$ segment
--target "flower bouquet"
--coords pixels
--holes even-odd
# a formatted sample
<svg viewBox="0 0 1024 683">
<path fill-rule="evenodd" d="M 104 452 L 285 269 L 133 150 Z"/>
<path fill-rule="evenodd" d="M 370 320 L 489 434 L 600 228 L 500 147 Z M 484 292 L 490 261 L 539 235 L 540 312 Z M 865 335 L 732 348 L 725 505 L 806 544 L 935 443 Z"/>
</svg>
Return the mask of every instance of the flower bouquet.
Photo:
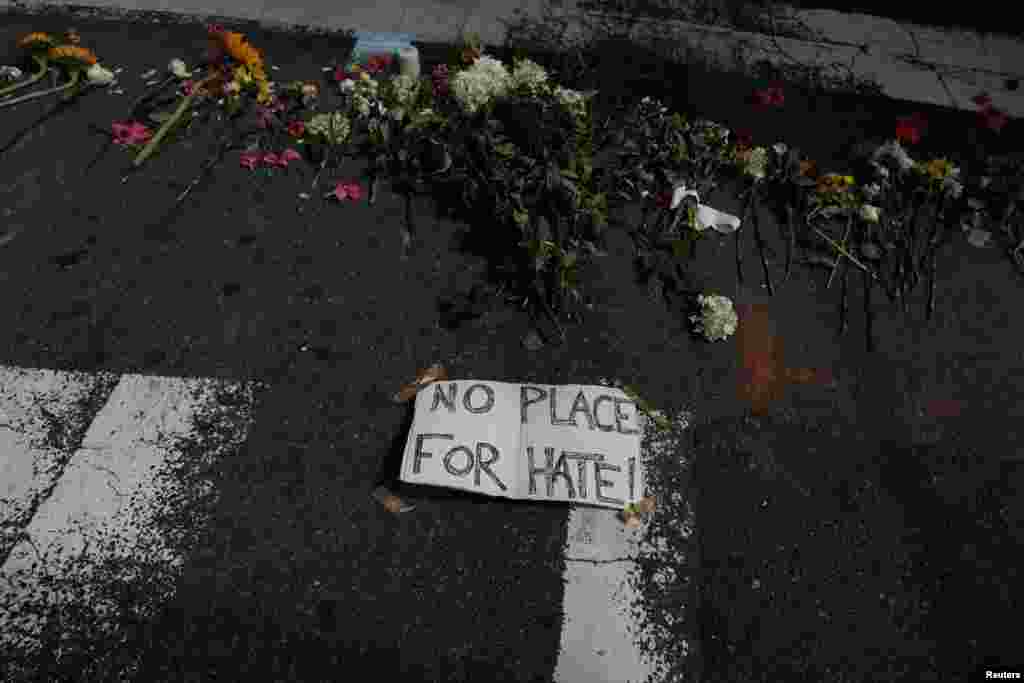
<svg viewBox="0 0 1024 683">
<path fill-rule="evenodd" d="M 0 108 L 10 107 L 21 103 L 64 93 L 64 101 L 72 99 L 91 87 L 109 86 L 114 80 L 114 74 L 101 65 L 93 51 L 78 45 L 80 38 L 72 29 L 65 36 L 63 42 L 59 42 L 49 34 L 38 32 L 29 33 L 18 41 L 19 46 L 27 51 L 29 57 L 36 66 L 36 70 L 27 79 L 21 80 L 0 89 L 0 104 Z M 11 93 L 34 84 L 43 78 L 48 71 L 56 76 L 63 74 L 67 80 L 62 84 L 18 97 L 12 97 Z M 12 71 L 7 73 L 14 76 Z"/>
<path fill-rule="evenodd" d="M 148 119 L 161 125 L 133 160 L 133 167 L 138 168 L 148 160 L 165 141 L 170 142 L 175 136 L 189 130 L 195 118 L 208 121 L 215 115 L 220 119 L 237 120 L 240 116 L 253 110 L 253 105 L 265 105 L 273 107 L 273 84 L 268 80 L 262 54 L 239 33 L 227 31 L 215 25 L 208 28 L 209 49 L 204 67 L 190 71 L 180 60 L 172 61 L 168 68 L 172 76 L 136 104 L 133 114 L 138 118 Z M 168 97 L 159 98 L 169 85 L 177 85 L 177 90 Z M 174 108 L 163 109 L 170 103 Z M 262 117 L 266 112 L 257 112 Z"/>
<path fill-rule="evenodd" d="M 617 161 L 613 176 L 618 197 L 627 200 L 639 199 L 643 202 L 641 224 L 633 233 L 636 265 L 640 282 L 655 286 L 661 297 L 670 300 L 677 294 L 693 295 L 696 290 L 683 265 L 684 260 L 695 258 L 697 243 L 709 227 L 724 234 L 734 233 L 739 227 L 740 220 L 699 203 L 700 193 L 713 191 L 733 152 L 728 141 L 730 133 L 726 128 L 708 121 L 689 122 L 679 113 L 668 114 L 668 109 L 656 100 L 645 98 L 625 115 L 622 132 L 612 139 Z M 656 215 L 652 226 L 650 222 L 652 212 Z"/>
</svg>

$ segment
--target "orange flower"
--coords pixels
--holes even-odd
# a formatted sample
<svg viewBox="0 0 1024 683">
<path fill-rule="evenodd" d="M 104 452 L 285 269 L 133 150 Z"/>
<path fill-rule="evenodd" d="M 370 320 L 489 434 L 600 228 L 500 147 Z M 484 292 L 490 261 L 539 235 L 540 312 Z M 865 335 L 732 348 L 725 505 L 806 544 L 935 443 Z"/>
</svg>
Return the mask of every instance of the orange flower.
<svg viewBox="0 0 1024 683">
<path fill-rule="evenodd" d="M 50 48 L 48 53 L 48 57 L 53 60 L 59 60 L 78 64 L 84 66 L 91 66 L 97 63 L 97 58 L 95 54 L 88 49 L 72 45 L 60 45 Z"/>
<path fill-rule="evenodd" d="M 248 42 L 242 33 L 223 31 L 218 33 L 214 33 L 212 37 L 217 41 L 225 53 L 233 59 L 249 67 L 257 79 L 257 70 L 265 79 L 265 74 L 262 73 L 263 67 L 262 54 Z"/>
<path fill-rule="evenodd" d="M 41 32 L 32 32 L 19 39 L 18 46 L 22 48 L 34 49 L 43 48 L 48 48 L 54 44 L 54 39 L 48 34 Z"/>
</svg>

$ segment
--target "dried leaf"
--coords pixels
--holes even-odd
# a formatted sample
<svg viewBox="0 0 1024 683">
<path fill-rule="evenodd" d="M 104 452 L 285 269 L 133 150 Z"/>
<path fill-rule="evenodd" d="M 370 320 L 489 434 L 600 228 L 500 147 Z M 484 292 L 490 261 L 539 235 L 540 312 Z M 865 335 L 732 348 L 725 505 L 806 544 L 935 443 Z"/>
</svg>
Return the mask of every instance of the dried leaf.
<svg viewBox="0 0 1024 683">
<path fill-rule="evenodd" d="M 382 486 L 375 489 L 373 493 L 374 499 L 381 503 L 388 511 L 394 514 L 399 514 L 411 511 L 415 509 L 414 505 L 407 503 L 384 487 Z"/>
<path fill-rule="evenodd" d="M 638 512 L 642 515 L 652 514 L 655 510 L 656 502 L 654 496 L 648 496 L 639 500 L 636 505 Z"/>
<path fill-rule="evenodd" d="M 429 367 L 418 371 L 416 378 L 410 383 L 403 386 L 392 398 L 393 402 L 398 403 L 402 403 L 406 402 L 415 396 L 422 387 L 434 381 L 443 381 L 448 379 L 447 372 L 444 367 L 439 364 L 434 364 Z"/>
</svg>

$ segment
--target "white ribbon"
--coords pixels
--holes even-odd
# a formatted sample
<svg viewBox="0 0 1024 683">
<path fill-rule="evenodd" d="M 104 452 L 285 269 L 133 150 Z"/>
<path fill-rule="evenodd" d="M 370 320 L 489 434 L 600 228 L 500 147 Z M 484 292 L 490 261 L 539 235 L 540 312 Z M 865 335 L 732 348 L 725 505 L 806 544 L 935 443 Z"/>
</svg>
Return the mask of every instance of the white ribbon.
<svg viewBox="0 0 1024 683">
<path fill-rule="evenodd" d="M 695 190 L 687 190 L 684 183 L 676 186 L 673 192 L 671 204 L 671 209 L 676 209 L 685 197 L 692 196 L 697 203 L 697 213 L 696 220 L 702 229 L 711 228 L 720 233 L 726 235 L 734 233 L 740 228 L 741 220 L 735 216 L 715 209 L 700 203 L 699 196 Z"/>
</svg>

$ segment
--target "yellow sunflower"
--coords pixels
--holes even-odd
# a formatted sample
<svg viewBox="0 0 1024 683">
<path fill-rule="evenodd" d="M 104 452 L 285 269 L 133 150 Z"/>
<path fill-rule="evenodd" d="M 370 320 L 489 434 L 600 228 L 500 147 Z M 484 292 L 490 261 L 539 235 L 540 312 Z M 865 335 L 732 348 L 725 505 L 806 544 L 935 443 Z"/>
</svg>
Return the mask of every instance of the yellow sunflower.
<svg viewBox="0 0 1024 683">
<path fill-rule="evenodd" d="M 253 69 L 258 67 L 261 71 L 264 65 L 260 51 L 247 42 L 245 37 L 242 33 L 224 31 L 215 35 L 225 53 L 236 61 Z"/>
<path fill-rule="evenodd" d="M 924 172 L 932 178 L 938 180 L 944 179 L 952 174 L 953 168 L 952 163 L 945 159 L 936 159 L 929 162 L 923 166 Z"/>
<path fill-rule="evenodd" d="M 48 55 L 49 59 L 64 62 L 70 65 L 85 66 L 91 66 L 97 63 L 97 58 L 95 54 L 87 48 L 71 45 L 61 45 L 49 48 Z"/>
<path fill-rule="evenodd" d="M 54 39 L 48 34 L 41 32 L 32 32 L 19 39 L 18 46 L 22 48 L 32 49 L 49 48 L 55 43 Z"/>
</svg>

